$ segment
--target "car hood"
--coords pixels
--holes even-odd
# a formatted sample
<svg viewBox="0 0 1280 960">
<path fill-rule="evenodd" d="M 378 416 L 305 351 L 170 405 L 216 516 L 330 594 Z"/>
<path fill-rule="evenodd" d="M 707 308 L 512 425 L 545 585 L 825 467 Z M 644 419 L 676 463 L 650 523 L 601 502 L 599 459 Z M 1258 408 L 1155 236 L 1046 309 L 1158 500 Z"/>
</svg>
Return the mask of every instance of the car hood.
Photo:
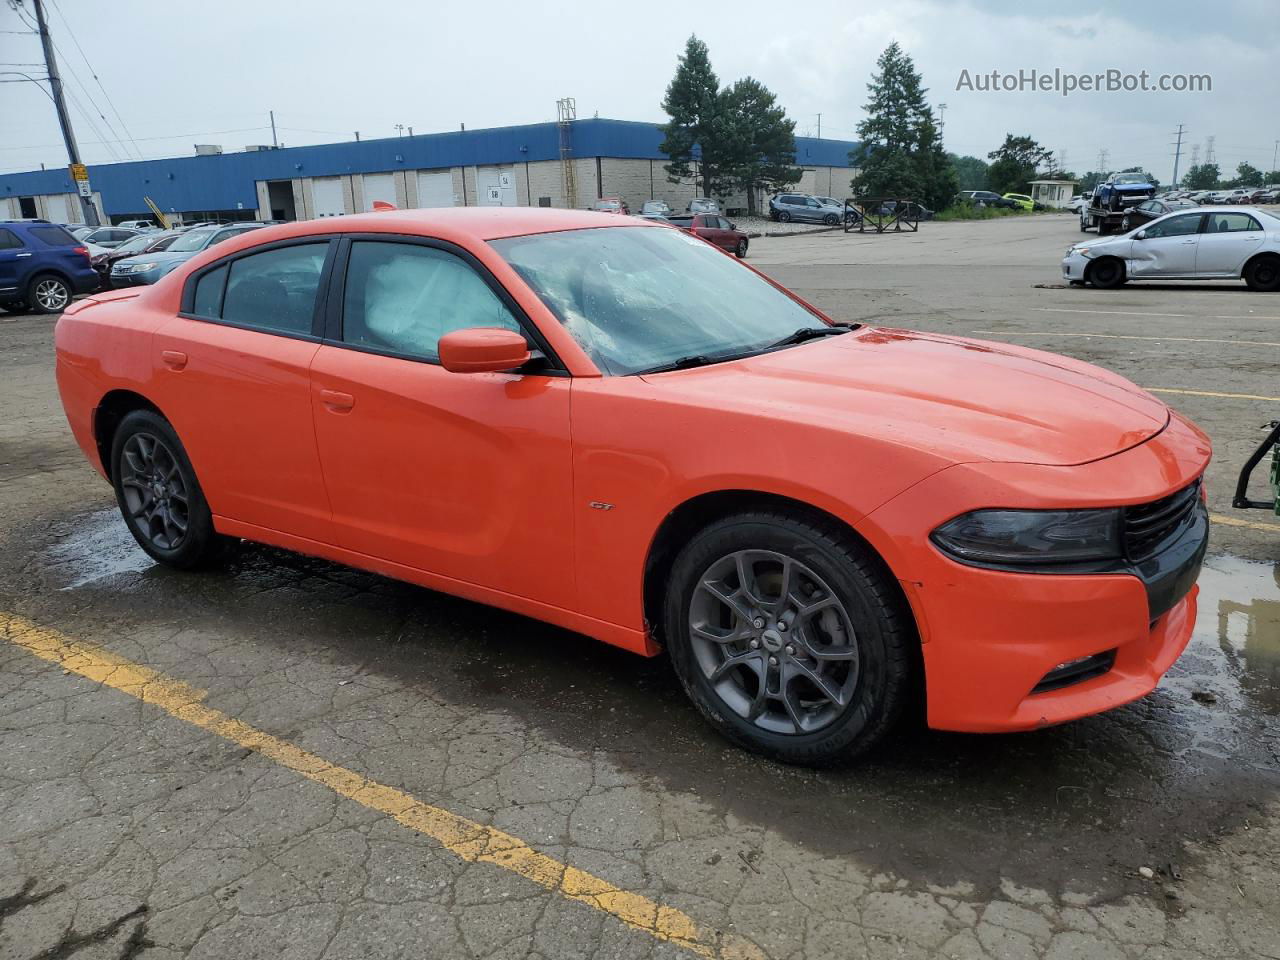
<svg viewBox="0 0 1280 960">
<path fill-rule="evenodd" d="M 179 263 L 189 259 L 203 251 L 178 252 L 161 251 L 152 253 L 136 254 L 121 259 L 116 263 L 127 263 L 136 260 L 163 264 L 172 263 Z"/>
<path fill-rule="evenodd" d="M 654 385 L 683 393 L 689 401 L 724 407 L 727 400 L 776 419 L 801 421 L 864 436 L 874 436 L 961 462 L 988 461 L 1070 466 L 1105 458 L 1142 443 L 1165 428 L 1171 415 L 1165 404 L 1123 378 L 1102 369 L 1070 358 L 1014 346 L 886 328 L 864 329 L 738 361 L 645 377 Z"/>
</svg>

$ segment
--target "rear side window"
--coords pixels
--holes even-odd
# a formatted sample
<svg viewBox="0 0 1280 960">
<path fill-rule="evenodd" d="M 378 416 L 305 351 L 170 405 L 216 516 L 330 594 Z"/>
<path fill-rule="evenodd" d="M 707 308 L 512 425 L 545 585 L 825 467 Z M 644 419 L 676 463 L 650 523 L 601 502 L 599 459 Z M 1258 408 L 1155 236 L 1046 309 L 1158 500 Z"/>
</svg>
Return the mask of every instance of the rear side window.
<svg viewBox="0 0 1280 960">
<path fill-rule="evenodd" d="M 220 318 L 223 293 L 225 286 L 228 268 L 224 266 L 203 275 L 196 283 L 192 313 L 198 316 L 212 318 Z"/>
<path fill-rule="evenodd" d="M 305 335 L 311 335 L 316 297 L 328 248 L 328 241 L 284 247 L 242 257 L 200 278 L 195 291 L 193 309 L 198 315 L 222 319 L 226 322 L 263 331 Z M 215 303 L 220 294 L 222 302 L 220 314 Z M 225 275 L 225 293 L 222 289 L 220 275 Z"/>
<path fill-rule="evenodd" d="M 11 249 L 20 248 L 25 245 L 18 236 L 8 229 L 0 228 L 0 249 Z"/>
<path fill-rule="evenodd" d="M 370 241 L 352 243 L 344 293 L 343 338 L 345 343 L 427 360 L 438 360 L 438 340 L 446 333 L 474 327 L 498 327 L 519 331 L 519 324 L 499 298 L 469 264 L 453 254 L 430 247 L 399 243 Z"/>
<path fill-rule="evenodd" d="M 32 226 L 28 232 L 47 245 L 54 246 L 61 246 L 76 245 L 77 241 L 64 228 L 54 225 Z"/>
<path fill-rule="evenodd" d="M 1209 222 L 1205 229 L 1204 233 L 1244 232 L 1260 231 L 1261 227 L 1251 216 L 1241 213 L 1227 213 L 1223 214 L 1210 214 Z"/>
</svg>

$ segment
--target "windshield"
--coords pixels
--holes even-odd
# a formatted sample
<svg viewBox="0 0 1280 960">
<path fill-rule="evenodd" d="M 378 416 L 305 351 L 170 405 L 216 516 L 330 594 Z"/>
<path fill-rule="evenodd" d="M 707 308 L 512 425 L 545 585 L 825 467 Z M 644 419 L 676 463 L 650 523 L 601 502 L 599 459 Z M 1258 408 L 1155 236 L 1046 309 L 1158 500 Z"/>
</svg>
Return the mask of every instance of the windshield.
<svg viewBox="0 0 1280 960">
<path fill-rule="evenodd" d="M 193 230 L 180 237 L 168 248 L 170 252 L 188 252 L 202 250 L 214 232 L 213 230 Z"/>
<path fill-rule="evenodd" d="M 1145 175 L 1139 174 L 1123 174 L 1114 176 L 1112 182 L 1116 184 L 1140 184 L 1149 185 L 1150 181 Z"/>
<path fill-rule="evenodd" d="M 758 351 L 802 328 L 823 327 L 824 321 L 746 267 L 700 239 L 676 229 L 640 226 L 585 229 L 492 240 L 491 244 L 522 277 L 604 373 L 623 375 L 656 368 L 690 356 L 727 357 Z"/>
<path fill-rule="evenodd" d="M 116 248 L 116 253 L 120 253 L 141 252 L 145 251 L 154 239 L 153 235 L 142 235 L 130 239 Z"/>
</svg>

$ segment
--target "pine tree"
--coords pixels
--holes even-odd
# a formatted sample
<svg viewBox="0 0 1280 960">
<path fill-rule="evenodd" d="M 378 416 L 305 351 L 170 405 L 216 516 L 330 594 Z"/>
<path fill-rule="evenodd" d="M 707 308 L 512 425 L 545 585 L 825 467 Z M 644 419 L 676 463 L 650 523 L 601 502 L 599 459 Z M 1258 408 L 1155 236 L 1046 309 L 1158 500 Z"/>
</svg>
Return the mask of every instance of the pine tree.
<svg viewBox="0 0 1280 960">
<path fill-rule="evenodd" d="M 756 194 L 758 189 L 771 190 L 783 188 L 798 181 L 803 171 L 794 164 L 795 152 L 794 121 L 788 119 L 784 109 L 776 104 L 776 96 L 755 78 L 747 77 L 737 81 L 722 93 L 722 118 L 716 132 L 722 135 L 723 170 L 731 186 L 746 193 L 749 214 L 756 214 Z"/>
<path fill-rule="evenodd" d="M 852 187 L 861 196 L 877 198 L 910 198 L 936 209 L 949 205 L 958 185 L 955 173 L 943 150 L 919 74 L 912 61 L 895 40 L 877 59 L 877 69 L 868 85 L 869 99 L 864 107 L 867 117 L 857 126 L 861 143 L 850 155 L 850 160 L 860 171 Z"/>
<path fill-rule="evenodd" d="M 672 120 L 661 127 L 665 137 L 659 148 L 672 161 L 664 166 L 672 183 L 694 175 L 695 145 L 700 150 L 700 179 L 704 196 L 709 196 L 718 180 L 721 159 L 718 148 L 723 135 L 723 104 L 717 76 L 712 69 L 706 44 L 693 35 L 687 41 L 684 53 L 679 59 L 675 75 L 667 89 L 661 106 Z"/>
</svg>

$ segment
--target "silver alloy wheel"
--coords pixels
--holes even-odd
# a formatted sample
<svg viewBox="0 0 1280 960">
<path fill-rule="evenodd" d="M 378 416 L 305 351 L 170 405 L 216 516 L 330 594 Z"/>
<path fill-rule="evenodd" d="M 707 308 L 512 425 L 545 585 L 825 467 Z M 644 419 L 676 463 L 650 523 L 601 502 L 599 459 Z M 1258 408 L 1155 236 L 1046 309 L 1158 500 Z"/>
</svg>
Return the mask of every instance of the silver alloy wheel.
<svg viewBox="0 0 1280 960">
<path fill-rule="evenodd" d="M 70 299 L 70 292 L 65 283 L 54 278 L 46 278 L 39 281 L 35 286 L 34 295 L 39 306 L 43 309 L 52 312 L 63 310 Z"/>
<path fill-rule="evenodd" d="M 810 567 L 790 556 L 767 550 L 741 550 L 718 559 L 702 574 L 690 603 L 688 622 L 692 651 L 701 671 L 726 707 L 763 730 L 781 734 L 811 734 L 836 721 L 852 701 L 861 671 L 853 628 L 846 608 L 830 587 Z"/>
</svg>

